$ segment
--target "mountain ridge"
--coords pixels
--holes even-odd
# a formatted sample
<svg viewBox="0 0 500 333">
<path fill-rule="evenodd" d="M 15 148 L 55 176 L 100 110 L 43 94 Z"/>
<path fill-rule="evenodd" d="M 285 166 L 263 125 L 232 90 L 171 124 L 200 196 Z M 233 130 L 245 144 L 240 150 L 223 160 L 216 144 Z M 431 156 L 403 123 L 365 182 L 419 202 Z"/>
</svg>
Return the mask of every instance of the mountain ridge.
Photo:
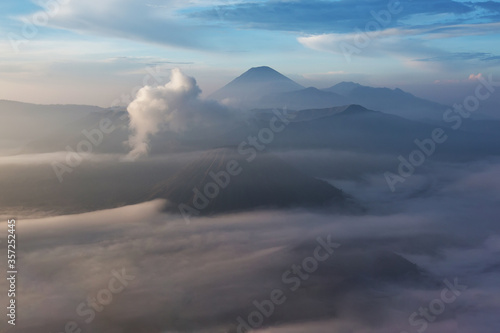
<svg viewBox="0 0 500 333">
<path fill-rule="evenodd" d="M 361 105 L 369 109 L 399 116 L 412 120 L 431 122 L 435 124 L 443 122 L 442 115 L 447 106 L 418 97 L 399 88 L 395 89 L 365 86 L 355 82 L 347 81 L 340 82 L 328 88 L 320 89 L 313 87 L 305 87 L 292 80 L 269 66 L 262 66 L 251 68 L 209 96 L 210 99 L 216 100 L 225 105 L 242 109 L 285 107 L 296 110 L 303 109 L 328 108 L 350 104 Z"/>
<path fill-rule="evenodd" d="M 444 105 L 421 98 L 414 95 L 399 88 L 375 87 L 365 86 L 358 83 L 344 81 L 323 90 L 323 91 L 336 93 L 346 97 L 353 103 L 362 105 L 366 108 L 403 117 L 412 120 L 426 120 L 435 123 L 441 123 L 443 114 L 448 107 Z"/>
</svg>

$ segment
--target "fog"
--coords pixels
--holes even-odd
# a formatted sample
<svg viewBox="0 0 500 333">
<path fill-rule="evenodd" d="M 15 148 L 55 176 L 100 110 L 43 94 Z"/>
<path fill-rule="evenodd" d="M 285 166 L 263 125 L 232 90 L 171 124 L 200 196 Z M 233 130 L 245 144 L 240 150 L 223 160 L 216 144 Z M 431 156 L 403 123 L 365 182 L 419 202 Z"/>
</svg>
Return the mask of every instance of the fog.
<svg viewBox="0 0 500 333">
<path fill-rule="evenodd" d="M 458 108 L 448 110 L 452 123 L 436 111 L 444 107 L 397 90 L 366 87 L 347 82 L 322 91 L 312 88 L 295 91 L 296 83 L 268 67 L 252 68 L 213 96 L 219 100 L 202 99 L 196 80 L 174 69 L 168 84 L 142 87 L 127 109 L 68 106 L 64 119 L 57 119 L 61 107 L 22 106 L 18 119 L 3 127 L 18 125 L 18 134 L 1 137 L 0 173 L 1 237 L 7 238 L 6 220 L 16 217 L 17 247 L 17 326 L 2 327 L 1 332 L 23 332 L 196 333 L 291 332 L 393 333 L 434 332 L 491 333 L 493 327 L 499 327 L 500 228 L 498 224 L 500 193 L 499 122 L 484 115 L 470 116 Z M 266 109 L 267 86 L 277 89 L 272 101 L 283 108 Z M 235 105 L 227 102 L 228 94 L 241 99 Z M 332 101 L 344 101 L 348 96 L 350 105 L 331 105 Z M 9 289 L 11 281 L 3 279 L 0 288 Z M 22 115 L 32 119 L 23 126 Z M 384 107 L 397 100 L 397 106 Z"/>
<path fill-rule="evenodd" d="M 424 327 L 422 321 L 412 327 L 408 321 L 412 313 L 439 297 L 446 279 L 468 287 L 435 320 L 426 324 L 425 332 L 491 332 L 491 327 L 498 325 L 499 295 L 498 281 L 499 275 L 500 228 L 498 224 L 499 178 L 500 162 L 493 159 L 464 164 L 434 163 L 431 171 L 419 174 L 398 193 L 391 193 L 380 172 L 391 161 L 389 157 L 339 153 L 281 152 L 285 160 L 296 161 L 299 168 L 308 161 L 320 161 L 334 155 L 338 164 L 331 170 L 319 166 L 318 174 L 351 195 L 367 209 L 363 214 L 334 214 L 307 209 L 263 210 L 194 218 L 188 224 L 180 215 L 161 213 L 166 201 L 158 200 L 125 207 L 79 214 L 22 220 L 18 223 L 19 246 L 23 249 L 19 256 L 19 285 L 23 288 L 18 298 L 20 313 L 24 314 L 15 330 L 25 332 L 62 331 L 68 321 L 75 321 L 82 330 L 93 332 L 236 332 L 239 317 L 246 319 L 255 309 L 253 301 L 263 302 L 275 288 L 284 291 L 286 298 L 255 332 L 331 332 L 333 327 L 338 332 L 413 332 Z M 340 244 L 333 254 L 303 281 L 296 291 L 291 291 L 292 283 L 283 283 L 282 276 L 293 264 L 299 264 L 313 253 L 318 237 Z M 78 306 L 107 286 L 115 271 L 123 269 L 133 280 L 91 319 L 90 314 L 80 315 L 76 312 Z M 348 170 L 351 162 L 357 166 L 362 159 L 374 162 L 375 169 L 361 168 L 333 179 L 336 168 Z"/>
</svg>

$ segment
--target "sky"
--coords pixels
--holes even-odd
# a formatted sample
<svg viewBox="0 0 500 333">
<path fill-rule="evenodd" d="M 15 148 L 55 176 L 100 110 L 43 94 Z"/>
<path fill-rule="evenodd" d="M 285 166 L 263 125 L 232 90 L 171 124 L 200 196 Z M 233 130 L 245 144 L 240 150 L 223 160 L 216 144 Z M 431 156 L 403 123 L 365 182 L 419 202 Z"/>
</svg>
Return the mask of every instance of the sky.
<svg viewBox="0 0 500 333">
<path fill-rule="evenodd" d="M 197 79 L 205 97 L 251 67 L 268 65 L 305 86 L 327 87 L 342 81 L 353 81 L 372 86 L 399 87 L 421 96 L 442 102 L 454 99 L 457 91 L 463 91 L 478 74 L 500 76 L 500 1 L 402 0 L 337 0 L 333 1 L 289 0 L 257 0 L 251 1 L 225 0 L 154 0 L 144 1 L 122 0 L 9 0 L 0 2 L 0 99 L 49 104 L 88 104 L 109 107 L 131 95 L 144 85 L 166 83 L 171 69 L 178 68 Z"/>
</svg>

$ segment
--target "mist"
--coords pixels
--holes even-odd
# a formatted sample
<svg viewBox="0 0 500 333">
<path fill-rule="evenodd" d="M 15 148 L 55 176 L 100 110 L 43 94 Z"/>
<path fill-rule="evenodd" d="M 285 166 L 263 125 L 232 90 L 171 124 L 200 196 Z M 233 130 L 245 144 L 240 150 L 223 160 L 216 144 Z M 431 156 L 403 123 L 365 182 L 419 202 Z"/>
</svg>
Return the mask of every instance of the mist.
<svg viewBox="0 0 500 333">
<path fill-rule="evenodd" d="M 16 219 L 17 264 L 16 325 L 1 326 L 2 332 L 190 332 L 259 333 L 301 332 L 392 333 L 435 332 L 488 333 L 499 326 L 500 228 L 498 221 L 500 194 L 500 123 L 479 107 L 442 105 L 397 89 L 364 86 L 349 81 L 323 89 L 303 87 L 268 66 L 253 67 L 205 99 L 196 80 L 179 69 L 171 70 L 169 82 L 140 87 L 127 107 L 44 106 L 8 104 L 20 112 L 5 112 L 8 130 L 2 139 L 0 162 L 0 217 L 5 221 Z M 0 287 L 7 291 L 14 282 L 3 279 Z M 0 236 L 7 238 L 12 232 L 3 227 Z M 472 94 L 463 101 L 481 100 Z"/>
<path fill-rule="evenodd" d="M 468 288 L 432 322 L 428 322 L 426 332 L 455 332 L 459 326 L 462 332 L 490 332 L 497 320 L 499 290 L 495 281 L 499 278 L 498 261 L 500 230 L 497 224 L 500 160 L 487 159 L 470 163 L 432 162 L 397 193 L 390 192 L 381 172 L 393 163 L 394 157 L 336 151 L 297 151 L 275 152 L 281 159 L 342 189 L 365 208 L 362 214 L 333 213 L 319 209 L 298 208 L 277 210 L 267 209 L 192 218 L 189 224 L 179 214 L 162 212 L 168 201 L 157 200 L 124 207 L 77 214 L 23 219 L 18 228 L 23 247 L 19 269 L 23 273 L 18 284 L 25 286 L 19 298 L 19 310 L 28 315 L 16 329 L 26 332 L 63 330 L 67 322 L 75 322 L 83 331 L 135 332 L 139 329 L 151 332 L 237 332 L 242 317 L 249 324 L 248 317 L 256 309 L 253 301 L 264 302 L 275 289 L 283 290 L 286 300 L 254 331 L 259 332 L 331 331 L 331 327 L 348 332 L 411 332 L 424 326 L 421 322 L 411 325 L 408 317 L 437 298 L 446 286 L 443 281 L 456 279 Z M 86 184 L 86 174 L 95 176 L 94 167 L 102 174 L 108 168 L 117 171 L 117 163 L 133 172 L 172 163 L 172 175 L 186 163 L 200 158 L 201 152 L 153 158 L 132 166 L 116 156 L 110 159 L 94 157 L 79 167 L 79 174 L 67 179 L 73 189 L 77 183 Z M 318 238 L 331 240 L 340 245 L 335 252 L 292 291 L 295 283 L 283 281 L 282 276 L 293 264 L 299 264 L 314 252 Z M 100 312 L 86 305 L 87 297 L 95 297 L 122 268 L 130 278 L 126 287 Z M 36 160 L 25 157 L 2 163 L 2 169 L 15 164 L 18 173 Z M 48 168 L 49 164 L 39 160 L 29 168 Z"/>
<path fill-rule="evenodd" d="M 285 290 L 287 301 L 278 307 L 257 332 L 328 331 L 332 328 L 351 332 L 398 332 L 415 330 L 407 321 L 411 314 L 440 295 L 444 280 L 457 279 L 468 288 L 428 327 L 427 332 L 455 332 L 458 326 L 464 332 L 490 332 L 500 306 L 498 299 L 498 253 L 500 249 L 500 231 L 493 202 L 498 202 L 499 184 L 487 180 L 500 171 L 500 164 L 485 161 L 471 167 L 458 165 L 440 166 L 436 184 L 447 178 L 445 186 L 436 186 L 417 197 L 413 195 L 387 205 L 391 197 L 382 184 L 368 178 L 345 187 L 356 198 L 369 195 L 372 203 L 365 215 L 326 214 L 302 209 L 259 211 L 195 218 L 187 225 L 180 215 L 161 213 L 165 202 L 160 200 L 119 208 L 75 215 L 24 220 L 18 229 L 23 241 L 23 252 L 19 270 L 24 272 L 19 283 L 26 286 L 19 299 L 21 311 L 30 315 L 21 326 L 23 332 L 62 329 L 67 321 L 75 321 L 83 330 L 111 332 L 162 331 L 191 332 L 236 331 L 238 317 L 245 318 L 255 309 L 252 301 L 266 300 L 273 289 Z M 292 284 L 283 282 L 280 277 L 291 265 L 299 263 L 313 252 L 318 237 L 335 241 L 341 246 L 292 292 Z M 88 324 L 84 321 L 91 317 L 75 315 L 78 305 L 105 287 L 112 275 L 111 270 L 123 269 L 133 278 L 123 291 L 113 296 L 113 301 Z M 399 257 L 389 271 L 380 264 L 390 258 L 390 253 L 397 253 Z M 408 270 L 407 265 L 416 265 L 417 270 Z M 308 304 L 308 311 L 303 311 L 304 304 Z"/>
</svg>

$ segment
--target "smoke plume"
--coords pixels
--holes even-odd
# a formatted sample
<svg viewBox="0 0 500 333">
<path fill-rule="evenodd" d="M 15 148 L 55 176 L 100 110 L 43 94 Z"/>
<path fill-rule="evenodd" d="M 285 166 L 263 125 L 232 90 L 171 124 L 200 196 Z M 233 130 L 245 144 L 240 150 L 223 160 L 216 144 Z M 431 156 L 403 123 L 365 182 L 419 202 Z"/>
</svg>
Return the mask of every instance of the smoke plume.
<svg viewBox="0 0 500 333">
<path fill-rule="evenodd" d="M 152 137 L 162 131 L 171 131 L 179 133 L 202 126 L 206 127 L 215 123 L 219 124 L 229 116 L 227 109 L 215 102 L 199 99 L 201 91 L 197 84 L 195 79 L 186 75 L 176 68 L 172 70 L 170 82 L 162 86 L 145 86 L 139 90 L 135 99 L 127 108 L 129 114 L 131 134 L 128 143 L 132 149 L 127 157 L 133 160 L 147 154 L 150 149 L 150 142 Z"/>
</svg>

